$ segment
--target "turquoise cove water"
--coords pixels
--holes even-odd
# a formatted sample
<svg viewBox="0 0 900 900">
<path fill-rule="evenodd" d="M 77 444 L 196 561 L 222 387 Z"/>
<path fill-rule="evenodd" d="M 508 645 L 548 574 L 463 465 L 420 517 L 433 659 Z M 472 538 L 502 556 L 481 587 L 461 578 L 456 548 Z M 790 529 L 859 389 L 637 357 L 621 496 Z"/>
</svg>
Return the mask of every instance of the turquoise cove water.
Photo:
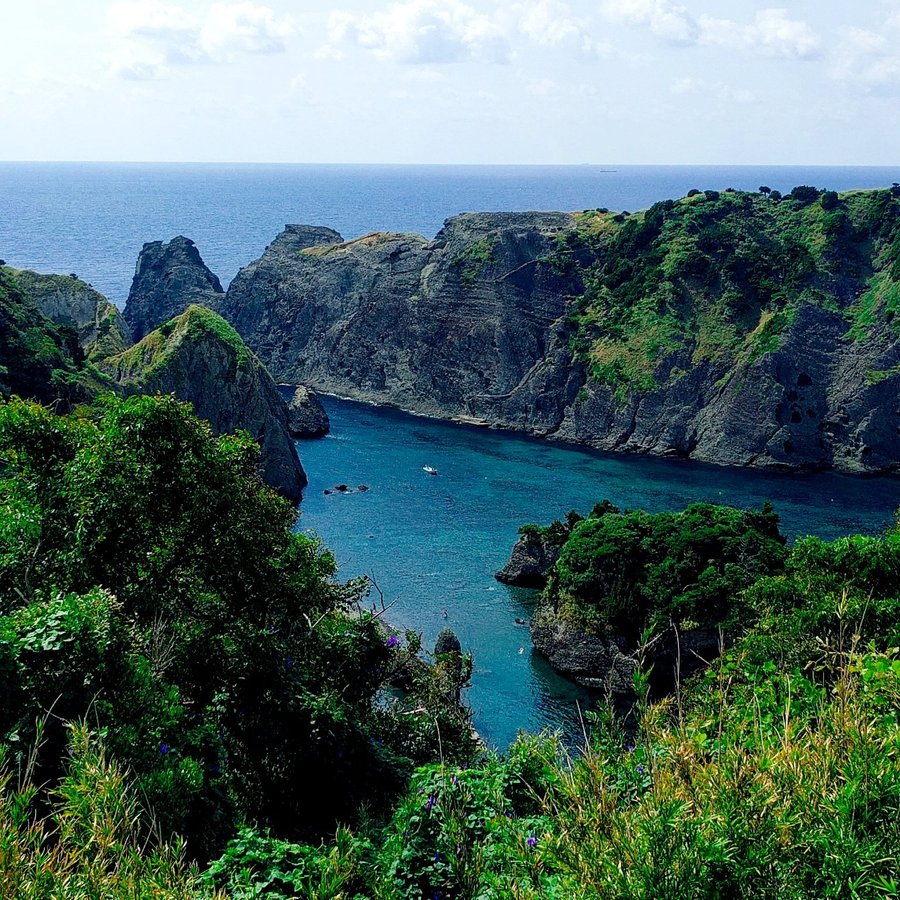
<svg viewBox="0 0 900 900">
<path fill-rule="evenodd" d="M 781 517 L 784 532 L 791 537 L 808 534 L 829 538 L 857 532 L 875 533 L 892 523 L 900 501 L 900 478 L 863 479 L 830 474 L 773 475 L 688 462 L 604 454 L 494 431 L 453 425 L 367 405 L 325 398 L 333 432 L 321 440 L 300 442 L 298 446 L 310 479 L 302 505 L 300 528 L 315 531 L 336 556 L 343 579 L 366 573 L 375 579 L 391 607 L 385 616 L 392 625 L 420 630 L 429 647 L 443 626 L 451 627 L 476 660 L 472 684 L 467 693 L 478 731 L 491 746 L 506 747 L 519 730 L 562 729 L 572 737 L 581 733 L 577 709 L 593 702 L 588 693 L 558 676 L 531 650 L 528 629 L 514 620 L 531 616 L 535 592 L 506 587 L 492 577 L 507 559 L 521 523 L 546 523 L 573 508 L 586 513 L 596 501 L 607 498 L 622 508 L 675 509 L 700 499 L 751 508 L 771 499 Z M 324 495 L 323 491 L 341 483 L 369 486 L 366 493 Z M 438 476 L 427 475 L 422 466 L 436 467 Z"/>
<path fill-rule="evenodd" d="M 310 478 L 300 527 L 314 529 L 335 553 L 345 577 L 366 573 L 375 577 L 391 605 L 389 621 L 421 631 L 429 643 L 448 624 L 474 654 L 476 669 L 468 696 L 479 731 L 489 743 L 505 747 L 519 729 L 561 728 L 573 736 L 580 732 L 575 701 L 591 702 L 587 694 L 559 677 L 531 653 L 528 630 L 514 620 L 530 616 L 535 594 L 502 586 L 492 575 L 506 560 L 520 523 L 552 521 L 574 507 L 584 512 L 605 496 L 622 507 L 677 508 L 700 498 L 745 506 L 773 500 L 789 535 L 812 533 L 826 537 L 882 529 L 900 503 L 900 479 L 861 480 L 828 475 L 779 477 L 673 461 L 602 455 L 499 433 L 455 426 L 361 405 L 328 400 L 334 433 L 323 440 L 302 443 L 301 452 Z M 756 190 L 761 183 L 784 192 L 801 183 L 839 190 L 887 186 L 900 178 L 897 168 L 844 167 L 624 166 L 391 166 L 0 163 L 0 256 L 11 265 L 46 272 L 76 273 L 123 306 L 142 244 L 183 234 L 194 240 L 207 263 L 226 285 L 241 266 L 258 257 L 287 222 L 328 225 L 350 238 L 375 230 L 413 231 L 432 237 L 446 218 L 464 211 L 618 209 L 636 210 L 696 188 Z M 325 496 L 323 490 L 341 482 L 370 485 L 368 493 Z M 436 478 L 422 471 L 427 464 L 440 470 Z"/>
</svg>

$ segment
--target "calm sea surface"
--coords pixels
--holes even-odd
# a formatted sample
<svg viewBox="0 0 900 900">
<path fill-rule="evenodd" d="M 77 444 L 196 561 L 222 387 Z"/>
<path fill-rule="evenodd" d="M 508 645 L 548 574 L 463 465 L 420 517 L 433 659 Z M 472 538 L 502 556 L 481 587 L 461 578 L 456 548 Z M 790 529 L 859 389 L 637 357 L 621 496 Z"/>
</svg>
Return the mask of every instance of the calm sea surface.
<svg viewBox="0 0 900 900">
<path fill-rule="evenodd" d="M 0 257 L 15 267 L 78 274 L 120 306 L 124 305 L 141 244 L 183 234 L 195 240 L 205 261 L 227 286 L 240 267 L 256 258 L 287 223 L 326 225 L 351 238 L 376 230 L 394 230 L 434 236 L 446 218 L 464 211 L 579 210 L 599 207 L 635 211 L 662 199 L 682 197 L 692 188 L 756 190 L 762 183 L 784 192 L 801 183 L 838 190 L 887 186 L 900 179 L 900 168 L 841 167 L 475 166 L 373 166 L 0 163 Z"/>
<path fill-rule="evenodd" d="M 507 559 L 520 523 L 547 523 L 574 508 L 586 514 L 595 502 L 606 497 L 622 508 L 676 509 L 698 499 L 754 508 L 772 499 L 788 536 L 812 534 L 830 538 L 853 532 L 878 532 L 891 522 L 900 502 L 900 478 L 865 479 L 823 474 L 779 476 L 678 461 L 593 453 L 577 448 L 432 420 L 370 406 L 325 398 L 333 433 L 322 440 L 300 442 L 299 449 L 311 480 L 302 505 L 301 528 L 314 530 L 335 553 L 344 577 L 365 573 L 373 576 L 392 607 L 386 617 L 394 624 L 421 630 L 429 647 L 443 626 L 450 626 L 475 657 L 475 672 L 468 696 L 479 731 L 488 742 L 505 747 L 519 729 L 562 728 L 571 735 L 579 733 L 576 699 L 589 703 L 588 695 L 555 674 L 530 648 L 528 629 L 514 620 L 531 616 L 535 592 L 506 587 L 492 577 Z M 322 493 L 338 483 L 369 486 L 369 492 L 344 495 Z M 436 477 L 422 471 L 426 464 L 439 470 Z"/>
<path fill-rule="evenodd" d="M 505 587 L 494 580 L 524 522 L 546 523 L 574 507 L 584 512 L 604 497 L 623 507 L 675 508 L 700 499 L 751 507 L 771 498 L 782 517 L 786 534 L 831 537 L 856 531 L 876 532 L 890 522 L 900 503 L 900 479 L 854 479 L 828 475 L 780 477 L 674 461 L 618 457 L 427 420 L 359 404 L 327 400 L 333 430 L 329 438 L 300 444 L 309 480 L 300 527 L 315 530 L 335 553 L 345 578 L 364 573 L 374 576 L 391 606 L 392 623 L 421 630 L 428 643 L 448 624 L 475 655 L 475 674 L 468 695 L 479 731 L 492 745 L 505 746 L 520 729 L 561 728 L 572 734 L 579 730 L 575 700 L 591 698 L 556 675 L 531 652 L 527 629 L 514 623 L 533 609 L 533 593 Z M 350 238 L 375 230 L 411 231 L 432 237 L 451 214 L 477 210 L 575 210 L 599 207 L 636 210 L 695 188 L 758 188 L 762 183 L 784 192 L 802 183 L 839 190 L 889 185 L 900 178 L 900 168 L 694 167 L 474 167 L 145 165 L 0 163 L 0 256 L 13 266 L 47 272 L 76 273 L 123 306 L 141 244 L 183 234 L 195 240 L 206 262 L 226 285 L 241 266 L 256 258 L 287 222 L 328 225 Z M 325 496 L 323 490 L 340 483 L 369 485 L 368 493 Z M 437 478 L 422 472 L 424 464 L 439 469 Z"/>
</svg>

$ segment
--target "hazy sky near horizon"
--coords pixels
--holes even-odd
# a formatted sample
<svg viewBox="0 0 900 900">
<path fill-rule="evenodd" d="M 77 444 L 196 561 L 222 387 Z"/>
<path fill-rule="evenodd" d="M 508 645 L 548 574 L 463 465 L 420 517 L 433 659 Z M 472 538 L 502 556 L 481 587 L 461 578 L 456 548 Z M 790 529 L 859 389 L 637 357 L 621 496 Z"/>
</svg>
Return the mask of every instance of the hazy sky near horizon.
<svg viewBox="0 0 900 900">
<path fill-rule="evenodd" d="M 900 0 L 775 0 L 775 5 L 737 0 L 368 0 L 339 0 L 330 4 L 268 0 L 31 0 L 4 8 L 0 87 L 5 105 L 0 160 L 43 160 L 428 163 L 897 164 L 900 145 Z"/>
</svg>

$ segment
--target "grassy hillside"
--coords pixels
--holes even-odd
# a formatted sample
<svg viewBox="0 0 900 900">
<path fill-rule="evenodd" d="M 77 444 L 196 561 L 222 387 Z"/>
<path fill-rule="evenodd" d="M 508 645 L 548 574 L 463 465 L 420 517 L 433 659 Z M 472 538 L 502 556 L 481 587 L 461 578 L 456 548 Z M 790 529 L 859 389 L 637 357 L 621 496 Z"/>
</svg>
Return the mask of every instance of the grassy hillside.
<svg viewBox="0 0 900 900">
<path fill-rule="evenodd" d="M 659 364 L 674 350 L 684 350 L 693 365 L 706 361 L 726 366 L 753 360 L 778 345 L 780 335 L 801 304 L 814 304 L 845 316 L 848 334 L 861 341 L 886 324 L 896 333 L 895 315 L 900 305 L 900 195 L 898 189 L 837 193 L 799 186 L 791 194 L 699 191 L 677 201 L 663 201 L 638 214 L 616 214 L 600 210 L 581 213 L 578 228 L 561 236 L 551 262 L 560 269 L 579 272 L 586 288 L 571 313 L 575 327 L 573 346 L 597 380 L 621 390 L 649 390 L 657 384 Z M 677 371 L 664 376 L 678 378 Z"/>
<path fill-rule="evenodd" d="M 6 266 L 0 266 L 0 395 L 7 397 L 13 394 L 47 403 L 59 400 L 65 408 L 88 399 L 108 385 L 108 381 L 86 359 L 74 329 L 54 324 L 42 313 L 27 289 L 18 280 L 16 271 Z"/>
<path fill-rule="evenodd" d="M 118 383 L 132 387 L 139 387 L 149 379 L 164 372 L 169 361 L 182 344 L 195 345 L 207 336 L 213 336 L 219 343 L 233 350 L 237 366 L 241 366 L 250 358 L 250 352 L 236 331 L 216 313 L 198 305 L 191 305 L 184 313 L 164 323 L 133 346 L 105 360 L 102 364 L 103 369 L 113 375 Z"/>
</svg>

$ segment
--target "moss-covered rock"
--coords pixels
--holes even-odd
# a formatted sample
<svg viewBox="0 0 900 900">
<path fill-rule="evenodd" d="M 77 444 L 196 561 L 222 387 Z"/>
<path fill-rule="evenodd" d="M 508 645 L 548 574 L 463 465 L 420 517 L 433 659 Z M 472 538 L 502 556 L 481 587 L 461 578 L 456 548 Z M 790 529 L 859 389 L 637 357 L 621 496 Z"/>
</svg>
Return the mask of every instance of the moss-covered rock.
<svg viewBox="0 0 900 900">
<path fill-rule="evenodd" d="M 17 282 L 27 291 L 44 314 L 56 325 L 75 329 L 79 343 L 87 358 L 95 362 L 123 351 L 132 343 L 130 329 L 118 309 L 102 294 L 80 279 L 72 275 L 40 274 L 26 270 L 17 272 Z"/>
<path fill-rule="evenodd" d="M 148 334 L 136 345 L 102 363 L 102 368 L 127 394 L 146 393 L 169 393 L 192 404 L 198 417 L 208 420 L 216 433 L 228 433 L 239 429 L 246 430 L 261 446 L 260 471 L 265 481 L 291 500 L 298 501 L 307 480 L 288 429 L 286 405 L 271 377 L 229 324 L 213 311 L 194 305 L 177 318 L 170 320 Z"/>
</svg>

